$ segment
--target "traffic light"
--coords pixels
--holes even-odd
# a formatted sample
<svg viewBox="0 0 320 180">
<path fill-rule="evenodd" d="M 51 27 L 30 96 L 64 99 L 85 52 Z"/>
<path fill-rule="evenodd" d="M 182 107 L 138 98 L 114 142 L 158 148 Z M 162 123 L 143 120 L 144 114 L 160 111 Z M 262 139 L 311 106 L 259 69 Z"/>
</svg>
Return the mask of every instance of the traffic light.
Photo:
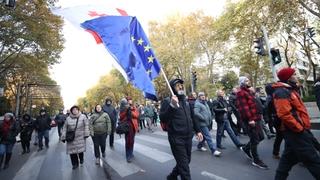
<svg viewBox="0 0 320 180">
<path fill-rule="evenodd" d="M 279 49 L 270 48 L 272 49 L 270 51 L 273 64 L 274 65 L 279 64 L 281 62 L 281 58 Z"/>
<path fill-rule="evenodd" d="M 5 5 L 6 6 L 11 7 L 15 7 L 15 0 L 4 0 L 2 1 Z M 1 2 L 1 1 L 0 1 L 0 2 Z"/>
<path fill-rule="evenodd" d="M 192 74 L 192 84 L 194 88 L 195 89 L 196 89 L 197 79 L 197 75 L 196 71 L 193 71 Z"/>
<path fill-rule="evenodd" d="M 259 37 L 259 38 L 254 39 L 254 44 L 255 52 L 259 55 L 264 56 L 266 55 L 264 47 L 264 42 L 263 37 Z"/>
<path fill-rule="evenodd" d="M 315 36 L 315 32 L 314 27 L 309 27 L 311 28 L 307 28 L 309 37 L 311 37 Z"/>
</svg>

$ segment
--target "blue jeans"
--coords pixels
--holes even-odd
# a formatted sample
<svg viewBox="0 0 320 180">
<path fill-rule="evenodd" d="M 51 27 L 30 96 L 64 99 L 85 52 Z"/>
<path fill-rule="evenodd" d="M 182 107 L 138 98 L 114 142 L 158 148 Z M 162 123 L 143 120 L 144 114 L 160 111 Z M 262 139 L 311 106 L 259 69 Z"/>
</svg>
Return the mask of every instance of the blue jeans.
<svg viewBox="0 0 320 180">
<path fill-rule="evenodd" d="M 217 123 L 218 127 L 217 128 L 217 135 L 216 137 L 217 147 L 221 147 L 222 135 L 224 130 L 226 130 L 233 142 L 237 147 L 240 145 L 240 141 L 239 141 L 231 127 L 230 122 L 225 118 L 222 123 Z"/>
<path fill-rule="evenodd" d="M 200 129 L 202 133 L 203 137 L 203 141 L 199 142 L 197 147 L 200 149 L 204 144 L 206 140 L 207 142 L 207 143 L 212 153 L 214 153 L 215 149 L 216 150 L 213 142 L 212 139 L 211 135 L 207 126 L 202 126 L 204 127 L 200 127 Z"/>
<path fill-rule="evenodd" d="M 45 145 L 48 146 L 49 144 L 49 130 L 45 130 L 43 131 L 38 131 L 39 148 L 42 148 L 43 146 L 43 136 L 45 139 Z"/>
<path fill-rule="evenodd" d="M 0 144 L 0 156 L 5 154 L 8 153 L 12 153 L 13 148 L 14 144 Z"/>
</svg>

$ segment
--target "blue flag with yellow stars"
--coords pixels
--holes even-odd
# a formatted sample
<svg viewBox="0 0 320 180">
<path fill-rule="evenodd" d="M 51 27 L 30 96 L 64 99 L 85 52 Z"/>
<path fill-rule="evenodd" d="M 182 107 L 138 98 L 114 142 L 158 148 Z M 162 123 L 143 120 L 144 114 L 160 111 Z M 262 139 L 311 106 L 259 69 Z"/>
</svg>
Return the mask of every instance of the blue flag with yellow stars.
<svg viewBox="0 0 320 180">
<path fill-rule="evenodd" d="M 103 16 L 98 18 L 86 21 L 80 25 L 87 30 L 93 31 L 99 35 L 108 51 L 115 59 L 126 73 L 129 82 L 144 93 L 145 98 L 153 100 L 157 100 L 156 91 L 152 81 L 154 79 L 160 74 L 161 66 L 156 58 L 149 41 L 142 27 L 136 17 L 128 16 Z"/>
</svg>

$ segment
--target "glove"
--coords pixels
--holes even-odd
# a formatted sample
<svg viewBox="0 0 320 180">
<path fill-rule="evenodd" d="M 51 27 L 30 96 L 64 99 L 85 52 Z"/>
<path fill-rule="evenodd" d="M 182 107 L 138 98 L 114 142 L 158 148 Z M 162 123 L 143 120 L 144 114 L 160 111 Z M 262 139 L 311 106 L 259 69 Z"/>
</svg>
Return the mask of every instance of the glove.
<svg viewBox="0 0 320 180">
<path fill-rule="evenodd" d="M 253 121 L 249 121 L 248 123 L 251 127 L 255 127 L 256 124 L 255 121 L 251 120 Z"/>
</svg>

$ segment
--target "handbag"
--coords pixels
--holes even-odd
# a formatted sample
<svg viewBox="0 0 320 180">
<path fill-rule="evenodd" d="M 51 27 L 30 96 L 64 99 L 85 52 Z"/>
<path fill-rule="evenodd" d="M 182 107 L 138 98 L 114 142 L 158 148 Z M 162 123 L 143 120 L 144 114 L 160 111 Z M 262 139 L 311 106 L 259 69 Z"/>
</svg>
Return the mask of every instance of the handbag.
<svg viewBox="0 0 320 180">
<path fill-rule="evenodd" d="M 119 125 L 116 127 L 116 133 L 119 134 L 125 134 L 129 132 L 129 127 L 130 129 L 128 121 L 121 121 L 117 124 Z"/>
<path fill-rule="evenodd" d="M 68 129 L 67 127 L 66 138 L 67 143 L 68 142 L 72 142 L 75 138 L 75 133 L 76 131 L 79 118 L 78 116 L 76 123 L 75 129 L 73 130 L 68 130 Z"/>
</svg>

